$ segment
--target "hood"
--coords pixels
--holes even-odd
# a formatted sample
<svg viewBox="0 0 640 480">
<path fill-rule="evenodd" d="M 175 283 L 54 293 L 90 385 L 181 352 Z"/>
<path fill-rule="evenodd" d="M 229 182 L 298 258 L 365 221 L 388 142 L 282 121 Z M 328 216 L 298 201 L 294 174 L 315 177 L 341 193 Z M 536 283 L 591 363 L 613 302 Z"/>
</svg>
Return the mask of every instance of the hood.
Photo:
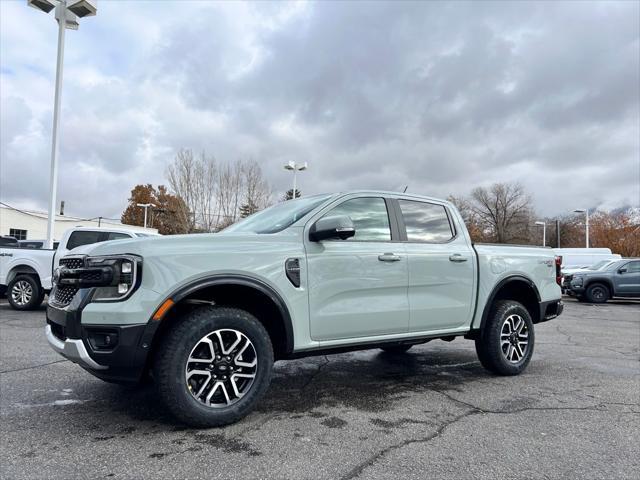
<svg viewBox="0 0 640 480">
<path fill-rule="evenodd" d="M 232 250 L 242 251 L 253 246 L 257 248 L 270 244 L 274 245 L 300 241 L 301 229 L 289 229 L 275 234 L 263 234 L 247 233 L 237 234 L 229 233 L 176 235 L 152 237 L 143 237 L 115 240 L 82 246 L 70 251 L 67 255 L 84 255 L 95 256 L 121 254 L 135 254 L 143 257 L 149 255 L 162 255 L 181 254 L 200 251 L 204 252 L 221 250 L 228 251 Z"/>
</svg>

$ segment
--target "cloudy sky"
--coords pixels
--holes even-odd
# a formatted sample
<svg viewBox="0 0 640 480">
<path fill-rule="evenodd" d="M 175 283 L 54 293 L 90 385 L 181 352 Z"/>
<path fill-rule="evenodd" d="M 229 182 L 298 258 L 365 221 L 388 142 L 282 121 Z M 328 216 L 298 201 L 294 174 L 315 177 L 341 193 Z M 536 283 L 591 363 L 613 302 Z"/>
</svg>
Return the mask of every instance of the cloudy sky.
<svg viewBox="0 0 640 480">
<path fill-rule="evenodd" d="M 165 183 L 165 171 L 178 148 L 204 149 L 221 160 L 258 159 L 276 192 L 290 188 L 291 176 L 281 166 L 289 160 L 308 161 L 311 168 L 298 178 L 303 194 L 366 188 L 409 191 L 434 196 L 467 194 L 472 187 L 500 181 L 521 181 L 532 194 L 541 215 L 561 214 L 583 206 L 609 208 L 640 203 L 640 2 L 380 2 L 221 3 L 210 1 L 99 1 L 99 15 L 84 19 L 79 31 L 67 31 L 63 100 L 59 199 L 65 199 L 68 213 L 86 216 L 119 217 L 131 188 L 138 183 Z M 0 0 L 0 95 L 1 101 L 0 200 L 15 206 L 47 210 L 57 26 L 52 16 L 27 7 L 25 1 Z"/>
</svg>

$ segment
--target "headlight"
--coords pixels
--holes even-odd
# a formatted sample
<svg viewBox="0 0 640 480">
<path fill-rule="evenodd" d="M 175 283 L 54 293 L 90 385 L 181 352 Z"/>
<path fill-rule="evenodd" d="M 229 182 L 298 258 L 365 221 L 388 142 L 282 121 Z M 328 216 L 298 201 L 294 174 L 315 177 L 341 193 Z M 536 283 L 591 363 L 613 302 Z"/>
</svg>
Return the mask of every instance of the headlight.
<svg viewBox="0 0 640 480">
<path fill-rule="evenodd" d="M 139 284 L 142 271 L 142 259 L 134 255 L 115 255 L 113 256 L 87 257 L 86 262 L 86 268 L 99 268 L 111 270 L 112 274 L 110 281 L 107 285 L 102 284 L 96 287 L 91 301 L 119 301 L 123 300 L 132 294 L 137 288 Z"/>
<path fill-rule="evenodd" d="M 582 286 L 583 284 L 583 277 L 577 276 L 579 277 L 574 277 L 571 282 L 572 285 L 578 286 Z"/>
</svg>

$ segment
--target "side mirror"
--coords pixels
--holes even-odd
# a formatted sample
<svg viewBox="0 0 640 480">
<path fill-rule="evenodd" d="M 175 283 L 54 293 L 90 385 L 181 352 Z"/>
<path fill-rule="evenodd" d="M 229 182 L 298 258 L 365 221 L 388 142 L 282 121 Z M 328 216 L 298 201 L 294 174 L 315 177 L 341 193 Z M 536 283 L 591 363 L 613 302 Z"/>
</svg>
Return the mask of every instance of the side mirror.
<svg viewBox="0 0 640 480">
<path fill-rule="evenodd" d="M 331 217 L 324 217 L 318 220 L 310 229 L 310 240 L 316 242 L 328 239 L 337 239 L 346 240 L 346 239 L 354 236 L 356 231 L 353 222 L 349 216 L 333 216 Z"/>
<path fill-rule="evenodd" d="M 623 274 L 621 273 L 625 273 L 627 272 L 627 268 L 625 267 L 623 267 L 619 269 L 618 272 L 618 273 Z"/>
</svg>

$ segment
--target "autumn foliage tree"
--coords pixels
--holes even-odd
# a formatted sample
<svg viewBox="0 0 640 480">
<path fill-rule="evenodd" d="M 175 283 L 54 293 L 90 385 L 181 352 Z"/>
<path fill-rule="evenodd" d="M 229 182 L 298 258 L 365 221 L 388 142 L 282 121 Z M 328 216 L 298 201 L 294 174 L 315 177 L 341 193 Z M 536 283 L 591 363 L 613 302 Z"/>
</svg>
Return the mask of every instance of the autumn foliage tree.
<svg viewBox="0 0 640 480">
<path fill-rule="evenodd" d="M 610 248 L 612 252 L 617 253 L 625 257 L 640 257 L 640 223 L 628 212 L 617 212 L 609 213 L 600 211 L 591 216 L 590 223 L 590 244 L 594 247 L 605 247 Z"/>
<path fill-rule="evenodd" d="M 139 203 L 146 204 L 151 203 L 155 206 L 149 208 L 147 220 L 147 226 L 158 229 L 159 234 L 167 235 L 183 233 L 187 233 L 188 229 L 188 225 L 187 218 L 183 215 L 184 209 L 184 202 L 178 197 L 169 193 L 166 187 L 160 184 L 156 189 L 150 184 L 144 185 L 137 185 L 132 189 L 128 204 L 121 217 L 122 223 L 130 225 L 144 226 L 144 209 L 136 205 Z"/>
</svg>

